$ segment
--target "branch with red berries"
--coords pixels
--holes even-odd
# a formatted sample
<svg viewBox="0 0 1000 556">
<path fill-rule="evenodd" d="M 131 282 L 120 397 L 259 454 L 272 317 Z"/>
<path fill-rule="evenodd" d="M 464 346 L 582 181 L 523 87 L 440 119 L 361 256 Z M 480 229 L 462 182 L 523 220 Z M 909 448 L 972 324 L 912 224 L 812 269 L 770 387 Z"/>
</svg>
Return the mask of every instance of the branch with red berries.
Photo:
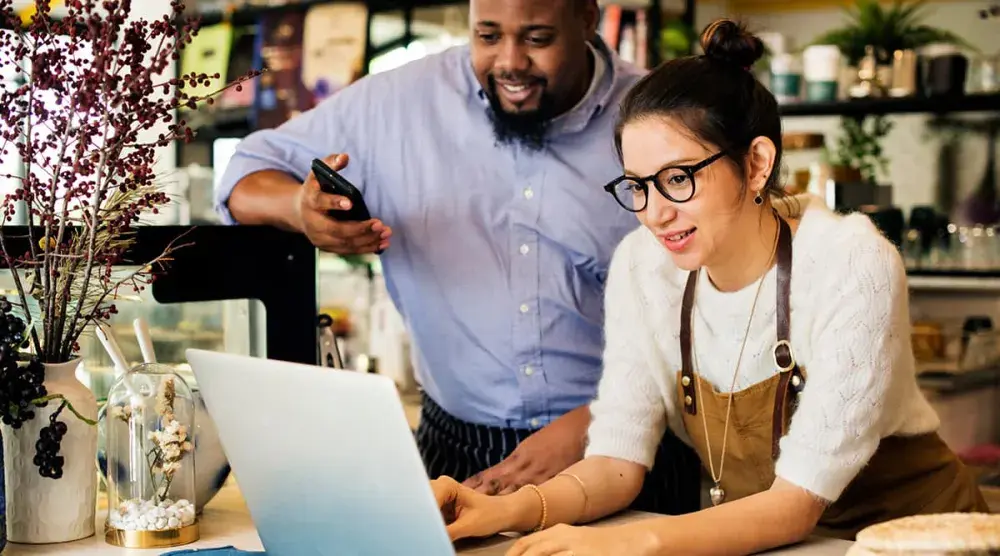
<svg viewBox="0 0 1000 556">
<path fill-rule="evenodd" d="M 117 311 L 114 302 L 120 293 L 141 292 L 169 260 L 177 244 L 170 245 L 161 256 L 133 270 L 122 270 L 126 254 L 134 243 L 135 229 L 145 214 L 156 214 L 170 200 L 157 180 L 157 150 L 194 137 L 186 121 L 176 119 L 177 108 L 212 104 L 214 98 L 230 87 L 239 87 L 260 73 L 255 71 L 229 83 L 220 83 L 220 75 L 190 74 L 178 77 L 167 75 L 198 31 L 197 20 L 181 20 L 185 7 L 181 0 L 171 1 L 172 13 L 154 21 L 132 18 L 132 0 L 66 0 L 67 15 L 54 19 L 48 0 L 35 0 L 36 16 L 24 27 L 10 0 L 0 0 L 0 26 L 16 31 L 0 35 L 0 74 L 14 77 L 17 85 L 0 91 L 0 157 L 18 156 L 23 163 L 23 174 L 0 176 L 16 184 L 13 193 L 0 200 L 0 251 L 6 266 L 12 269 L 17 297 L 13 305 L 26 318 L 29 347 L 43 363 L 67 362 L 77 352 L 79 336 L 90 327 L 107 321 Z M 19 211 L 28 219 L 28 252 L 11 253 L 5 227 Z M 184 90 L 198 86 L 216 89 L 205 95 L 189 95 Z"/>
</svg>

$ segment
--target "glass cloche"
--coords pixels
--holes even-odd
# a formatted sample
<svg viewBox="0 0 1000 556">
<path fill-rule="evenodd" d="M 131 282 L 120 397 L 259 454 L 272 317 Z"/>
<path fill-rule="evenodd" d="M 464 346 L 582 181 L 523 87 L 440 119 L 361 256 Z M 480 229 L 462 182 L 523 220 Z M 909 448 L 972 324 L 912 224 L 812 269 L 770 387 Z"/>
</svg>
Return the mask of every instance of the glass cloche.
<svg viewBox="0 0 1000 556">
<path fill-rule="evenodd" d="M 118 378 L 110 390 L 104 422 L 107 454 L 108 516 L 106 524 L 106 540 L 109 544 L 130 548 L 145 548 L 177 546 L 196 541 L 199 537 L 195 503 L 195 462 L 192 437 L 195 426 L 195 403 L 192 392 L 184 380 L 169 366 L 150 363 L 136 366 Z"/>
</svg>

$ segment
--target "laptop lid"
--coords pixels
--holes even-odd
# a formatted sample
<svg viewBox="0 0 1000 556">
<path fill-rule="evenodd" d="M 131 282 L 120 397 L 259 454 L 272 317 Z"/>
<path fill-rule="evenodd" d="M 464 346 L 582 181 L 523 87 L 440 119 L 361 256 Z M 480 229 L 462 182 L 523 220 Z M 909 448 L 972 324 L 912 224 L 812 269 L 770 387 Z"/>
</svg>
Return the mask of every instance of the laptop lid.
<svg viewBox="0 0 1000 556">
<path fill-rule="evenodd" d="M 202 350 L 190 349 L 185 351 L 207 408 L 216 425 L 224 449 L 268 556 L 355 555 L 385 556 L 395 554 L 422 556 L 452 556 L 454 552 L 394 383 L 387 377 Z"/>
</svg>

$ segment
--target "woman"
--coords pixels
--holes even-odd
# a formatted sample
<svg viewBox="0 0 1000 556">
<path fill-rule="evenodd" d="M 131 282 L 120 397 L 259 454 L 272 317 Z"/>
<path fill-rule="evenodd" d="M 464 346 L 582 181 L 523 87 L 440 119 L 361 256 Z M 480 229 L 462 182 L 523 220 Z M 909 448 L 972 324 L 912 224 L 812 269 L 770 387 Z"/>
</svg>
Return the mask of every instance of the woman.
<svg viewBox="0 0 1000 556">
<path fill-rule="evenodd" d="M 705 55 L 667 62 L 640 82 L 623 102 L 616 140 L 626 172 L 606 188 L 644 224 L 622 242 L 615 254 L 607 284 L 605 370 L 592 413 L 586 458 L 548 482 L 499 497 L 482 496 L 446 478 L 433 484 L 453 538 L 489 535 L 500 531 L 540 532 L 520 538 L 510 555 L 732 554 L 756 552 L 800 541 L 815 531 L 849 539 L 869 524 L 916 513 L 988 510 L 973 478 L 937 435 L 938 417 L 918 389 L 910 343 L 906 277 L 899 254 L 864 215 L 839 216 L 814 198 L 782 199 L 780 186 L 781 126 L 775 99 L 748 71 L 763 52 L 762 42 L 726 19 L 711 24 L 701 36 Z M 578 528 L 564 525 L 589 522 L 626 508 L 638 492 L 666 426 L 690 443 L 711 475 L 713 507 L 686 515 L 657 517 L 625 525 Z"/>
</svg>

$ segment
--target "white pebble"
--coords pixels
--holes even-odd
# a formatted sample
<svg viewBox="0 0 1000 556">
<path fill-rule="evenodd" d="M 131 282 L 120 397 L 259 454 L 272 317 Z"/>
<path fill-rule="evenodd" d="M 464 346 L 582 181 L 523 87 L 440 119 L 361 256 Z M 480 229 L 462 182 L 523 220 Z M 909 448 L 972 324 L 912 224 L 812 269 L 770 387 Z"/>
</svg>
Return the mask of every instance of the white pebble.
<svg viewBox="0 0 1000 556">
<path fill-rule="evenodd" d="M 162 502 L 130 500 L 121 504 L 118 508 L 109 510 L 108 521 L 110 525 L 118 529 L 127 530 L 161 530 L 189 525 L 195 521 L 195 508 L 191 503 L 185 500 L 172 501 L 167 499 Z"/>
</svg>

